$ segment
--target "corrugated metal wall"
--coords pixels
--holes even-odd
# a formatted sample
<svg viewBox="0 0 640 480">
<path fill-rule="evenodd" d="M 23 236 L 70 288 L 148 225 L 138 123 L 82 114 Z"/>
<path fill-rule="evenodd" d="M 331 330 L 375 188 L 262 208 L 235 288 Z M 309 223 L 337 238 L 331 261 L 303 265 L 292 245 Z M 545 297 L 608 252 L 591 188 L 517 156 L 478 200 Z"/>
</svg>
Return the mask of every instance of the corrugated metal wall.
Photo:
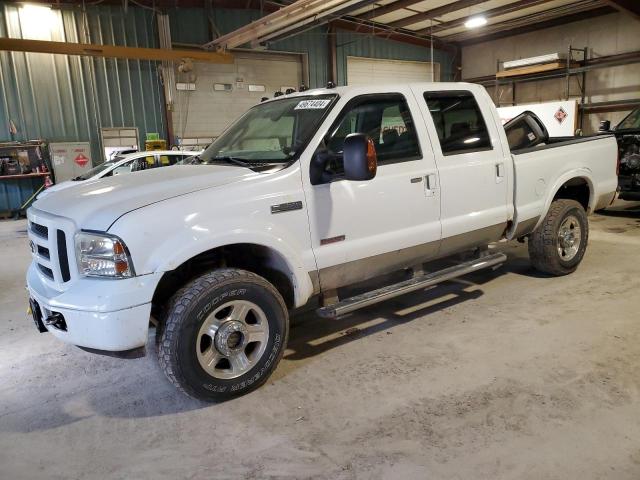
<svg viewBox="0 0 640 480">
<path fill-rule="evenodd" d="M 230 32 L 261 17 L 258 10 L 214 9 L 209 11 L 196 8 L 178 8 L 169 11 L 172 41 L 179 43 L 201 45 L 211 40 L 209 21 L 210 19 L 221 34 Z M 306 53 L 308 57 L 309 79 L 310 87 L 314 88 L 326 85 L 327 79 L 327 64 L 328 48 L 326 38 L 326 27 L 322 26 L 296 36 L 279 41 L 269 43 L 268 50 L 283 52 Z"/>
<path fill-rule="evenodd" d="M 11 52 L 0 52 L 0 141 L 11 140 L 9 132 L 10 120 L 17 128 L 16 140 L 42 138 L 52 141 L 87 141 L 91 143 L 94 162 L 102 158 L 99 134 L 100 127 L 138 127 L 142 142 L 148 132 L 165 133 L 163 99 L 156 62 Z M 148 47 L 158 47 L 156 20 L 152 11 L 131 6 L 126 11 L 119 5 L 88 6 L 85 13 L 79 8 L 54 9 L 50 40 Z M 221 33 L 227 33 L 258 18 L 261 12 L 255 10 L 178 8 L 169 10 L 173 42 L 199 45 L 211 39 L 209 18 Z M 338 81 L 344 85 L 346 72 L 346 59 L 348 55 L 406 60 L 429 61 L 429 49 L 349 32 L 339 31 L 337 39 L 338 51 Z M 325 86 L 328 78 L 328 49 L 325 27 L 319 27 L 297 36 L 268 44 L 269 50 L 307 54 L 310 83 L 311 87 Z M 21 4 L 0 1 L 0 36 L 21 38 L 28 29 L 20 15 Z M 442 80 L 450 79 L 453 57 L 436 49 L 435 60 L 441 63 Z"/>
<path fill-rule="evenodd" d="M 172 40 L 175 42 L 199 45 L 211 40 L 209 20 L 213 22 L 221 34 L 227 33 L 259 18 L 259 10 L 241 10 L 213 9 L 209 11 L 198 9 L 179 8 L 170 11 Z M 368 35 L 338 30 L 337 35 L 337 53 L 338 83 L 344 86 L 346 78 L 346 56 L 352 56 L 405 60 L 430 61 L 430 50 L 427 48 Z M 322 26 L 301 34 L 268 45 L 268 50 L 307 53 L 310 83 L 311 88 L 325 86 L 328 79 L 328 46 L 326 36 L 327 27 Z M 453 80 L 453 56 L 440 50 L 434 49 L 434 60 L 441 64 L 441 81 Z"/>
<path fill-rule="evenodd" d="M 346 85 L 347 56 L 387 59 L 421 61 L 430 62 L 430 48 L 384 39 L 376 37 L 338 30 L 336 44 L 337 56 L 337 64 L 338 84 Z M 440 63 L 441 81 L 449 81 L 453 79 L 453 56 L 438 49 L 434 49 L 434 62 Z"/>
<path fill-rule="evenodd" d="M 163 103 L 156 62 L 12 52 L 0 52 L 0 141 L 11 140 L 9 125 L 12 120 L 17 129 L 16 140 L 43 138 L 49 141 L 87 141 L 91 143 L 94 163 L 98 163 L 102 157 L 98 131 L 103 127 L 137 126 L 143 142 L 147 132 L 165 133 Z M 51 35 L 40 39 L 147 47 L 157 47 L 156 23 L 151 11 L 130 7 L 126 13 L 121 6 L 94 6 L 86 8 L 86 15 L 78 8 L 51 11 Z M 31 37 L 29 19 L 20 14 L 20 4 L 0 3 L 0 35 L 16 38 Z"/>
</svg>

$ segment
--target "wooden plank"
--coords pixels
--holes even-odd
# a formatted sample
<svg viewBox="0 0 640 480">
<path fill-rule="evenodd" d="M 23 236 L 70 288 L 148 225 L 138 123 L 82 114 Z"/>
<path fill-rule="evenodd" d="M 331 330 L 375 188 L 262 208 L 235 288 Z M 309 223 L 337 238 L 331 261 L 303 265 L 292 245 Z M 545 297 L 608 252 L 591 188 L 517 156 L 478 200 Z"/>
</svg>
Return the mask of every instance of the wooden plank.
<svg viewBox="0 0 640 480">
<path fill-rule="evenodd" d="M 44 177 L 49 176 L 52 174 L 50 173 L 32 173 L 28 174 L 22 174 L 8 175 L 0 176 L 0 180 L 7 180 L 18 179 L 29 178 Z"/>
<path fill-rule="evenodd" d="M 19 39 L 2 37 L 0 41 L 0 50 L 41 53 L 87 56 L 162 61 L 178 61 L 187 58 L 202 62 L 229 64 L 234 62 L 233 56 L 227 53 L 217 52 L 211 52 L 203 50 L 161 49 L 89 44 Z"/>
<path fill-rule="evenodd" d="M 555 62 L 512 69 L 501 71 L 496 73 L 496 78 L 502 78 L 535 74 L 545 72 L 549 72 L 555 70 L 566 69 L 567 64 L 563 61 Z M 574 68 L 580 65 L 576 62 L 572 62 L 569 68 Z"/>
</svg>

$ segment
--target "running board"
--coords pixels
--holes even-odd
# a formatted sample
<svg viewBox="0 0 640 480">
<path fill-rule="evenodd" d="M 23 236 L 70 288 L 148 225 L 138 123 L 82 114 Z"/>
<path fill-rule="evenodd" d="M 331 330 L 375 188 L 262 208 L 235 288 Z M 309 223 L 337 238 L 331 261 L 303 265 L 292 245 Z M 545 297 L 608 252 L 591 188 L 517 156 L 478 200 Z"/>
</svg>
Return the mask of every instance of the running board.
<svg viewBox="0 0 640 480">
<path fill-rule="evenodd" d="M 500 265 L 508 259 L 504 253 L 495 253 L 434 272 L 422 275 L 397 283 L 342 300 L 334 304 L 317 309 L 315 313 L 324 318 L 335 318 L 367 306 L 427 287 L 431 286 L 480 270 Z"/>
</svg>

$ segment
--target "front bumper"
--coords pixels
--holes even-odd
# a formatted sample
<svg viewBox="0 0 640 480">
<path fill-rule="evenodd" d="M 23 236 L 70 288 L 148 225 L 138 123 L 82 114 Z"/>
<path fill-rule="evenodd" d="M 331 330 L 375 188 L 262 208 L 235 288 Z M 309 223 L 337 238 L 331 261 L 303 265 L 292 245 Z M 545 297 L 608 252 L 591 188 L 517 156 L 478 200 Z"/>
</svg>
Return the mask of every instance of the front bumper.
<svg viewBox="0 0 640 480">
<path fill-rule="evenodd" d="M 64 342 L 87 348 L 116 352 L 130 350 L 144 346 L 147 340 L 152 298 L 161 273 L 116 280 L 85 278 L 79 278 L 65 291 L 61 292 L 53 289 L 43 282 L 33 262 L 27 272 L 27 287 L 29 294 L 38 304 L 44 320 L 56 313 L 64 316 L 65 330 L 53 325 L 45 325 L 48 331 Z"/>
</svg>

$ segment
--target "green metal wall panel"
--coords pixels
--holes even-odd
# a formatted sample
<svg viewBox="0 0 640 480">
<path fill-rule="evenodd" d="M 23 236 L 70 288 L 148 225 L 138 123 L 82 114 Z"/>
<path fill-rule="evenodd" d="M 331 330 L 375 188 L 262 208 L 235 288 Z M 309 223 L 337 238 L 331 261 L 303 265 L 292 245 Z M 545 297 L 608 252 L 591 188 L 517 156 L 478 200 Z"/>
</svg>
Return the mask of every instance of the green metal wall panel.
<svg viewBox="0 0 640 480">
<path fill-rule="evenodd" d="M 215 29 L 223 35 L 261 17 L 258 10 L 218 9 L 177 8 L 170 11 L 172 39 L 174 42 L 200 45 L 210 40 Z M 338 84 L 344 85 L 346 77 L 346 57 L 351 56 L 403 60 L 430 61 L 430 48 L 385 39 L 366 34 L 337 30 L 337 58 Z M 311 87 L 325 86 L 328 79 L 328 44 L 326 34 L 327 30 L 326 26 L 321 26 L 298 35 L 275 42 L 270 42 L 267 46 L 268 50 L 307 53 L 309 73 Z M 453 79 L 452 69 L 454 58 L 451 54 L 434 48 L 434 61 L 441 64 L 441 80 L 445 81 Z"/>
<path fill-rule="evenodd" d="M 210 40 L 215 29 L 222 35 L 260 18 L 260 12 L 256 10 L 177 8 L 170 11 L 172 39 L 174 42 L 201 45 Z M 338 30 L 337 35 L 337 53 L 338 83 L 344 86 L 346 75 L 346 56 L 354 56 L 402 60 L 430 61 L 430 49 L 418 46 L 358 33 Z M 275 42 L 270 42 L 267 46 L 268 50 L 307 53 L 309 73 L 311 87 L 324 86 L 328 79 L 328 44 L 326 34 L 327 30 L 326 26 L 321 26 L 298 35 Z M 453 79 L 452 67 L 454 59 L 452 55 L 434 48 L 434 61 L 441 64 L 441 80 L 445 81 Z"/>
<path fill-rule="evenodd" d="M 165 132 L 163 98 L 156 62 L 13 52 L 0 52 L 0 141 L 42 138 L 52 141 L 90 141 L 94 160 L 102 158 L 98 133 L 101 127 L 133 126 L 138 128 L 142 142 L 148 132 Z M 52 10 L 55 19 L 50 38 L 57 41 L 84 42 L 147 47 L 158 47 L 156 20 L 152 11 L 131 6 L 125 11 L 121 5 L 86 6 L 85 14 L 79 6 Z M 202 45 L 212 37 L 211 30 L 227 33 L 258 18 L 261 12 L 255 10 L 177 8 L 169 10 L 173 42 Z M 338 82 L 344 85 L 346 73 L 346 57 L 350 55 L 363 57 L 429 61 L 430 49 L 351 32 L 337 31 Z M 268 50 L 307 54 L 310 88 L 324 86 L 328 78 L 328 47 L 325 26 L 321 26 L 290 38 L 267 44 Z M 24 26 L 20 17 L 21 4 L 0 1 L 0 36 L 22 38 Z M 435 49 L 435 60 L 441 64 L 442 81 L 451 79 L 453 56 Z M 9 132 L 10 120 L 14 123 L 18 131 L 13 139 Z"/>
<path fill-rule="evenodd" d="M 260 18 L 259 10 L 220 9 L 176 8 L 169 11 L 172 41 L 177 43 L 201 45 L 211 40 L 212 23 L 220 34 L 226 34 L 251 22 Z M 307 53 L 310 85 L 313 88 L 324 86 L 327 81 L 327 51 L 326 27 L 321 26 L 299 35 L 275 42 L 270 42 L 266 48 L 271 51 L 302 53 Z"/>
<path fill-rule="evenodd" d="M 307 53 L 310 88 L 316 88 L 325 86 L 329 77 L 328 68 L 328 45 L 326 35 L 327 29 L 325 26 L 321 26 L 295 36 L 269 44 L 270 49 L 283 51 Z"/>
<path fill-rule="evenodd" d="M 148 132 L 165 132 L 163 99 L 156 62 L 15 52 L 0 52 L 0 140 L 24 140 L 43 138 L 51 142 L 70 141 L 90 141 L 92 148 L 92 155 L 96 164 L 102 157 L 99 134 L 101 127 L 138 127 L 142 143 Z M 122 6 L 88 6 L 85 14 L 78 8 L 53 9 L 50 40 L 147 47 L 158 47 L 156 25 L 153 13 L 146 9 L 128 8 L 126 14 Z M 20 4 L 0 2 L 0 36 L 23 38 L 25 19 L 20 16 Z M 17 133 L 12 139 L 9 130 L 10 120 L 16 125 Z"/>
</svg>

